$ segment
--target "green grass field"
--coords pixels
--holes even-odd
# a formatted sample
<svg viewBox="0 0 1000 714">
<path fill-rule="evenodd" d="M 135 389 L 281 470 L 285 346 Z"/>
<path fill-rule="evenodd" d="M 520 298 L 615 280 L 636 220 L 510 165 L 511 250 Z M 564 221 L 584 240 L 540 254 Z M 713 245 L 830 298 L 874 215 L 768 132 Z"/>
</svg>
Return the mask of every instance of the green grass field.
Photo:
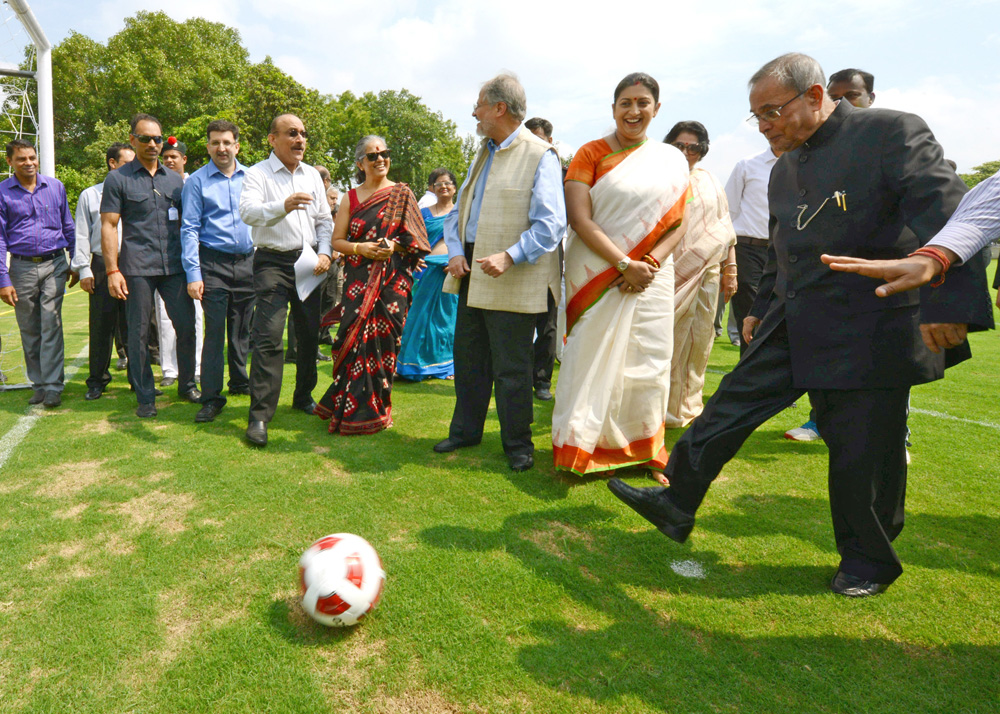
<svg viewBox="0 0 1000 714">
<path fill-rule="evenodd" d="M 822 443 L 786 442 L 781 434 L 806 419 L 805 400 L 761 427 L 715 483 L 687 545 L 668 541 L 615 499 L 602 482 L 556 476 L 551 467 L 550 404 L 535 403 L 536 469 L 519 475 L 508 470 L 493 412 L 481 447 L 439 456 L 430 447 L 446 435 L 453 404 L 452 383 L 396 384 L 393 429 L 368 437 L 329 436 L 325 423 L 290 409 L 294 367 L 286 369 L 285 392 L 264 451 L 243 443 L 249 397 L 236 397 L 212 424 L 194 425 L 195 405 L 179 402 L 173 389 L 158 400 L 159 418 L 139 421 L 122 372 L 102 400 L 85 402 L 86 298 L 77 288 L 67 296 L 64 312 L 67 362 L 81 364 L 55 411 L 27 410 L 28 391 L 0 393 L 0 435 L 9 433 L 27 413 L 40 415 L 0 469 L 0 713 L 17 712 L 574 712 L 1000 712 L 1000 515 L 997 394 L 1000 354 L 997 332 L 973 335 L 974 360 L 950 371 L 947 380 L 913 390 L 913 441 L 907 524 L 897 543 L 906 573 L 884 596 L 858 602 L 826 590 L 836 564 L 826 491 L 826 450 Z M 312 623 L 298 605 L 297 557 L 315 538 L 340 530 L 358 533 L 378 548 L 388 575 L 381 607 L 356 629 L 334 631 Z M 713 350 L 708 392 L 736 361 L 738 351 L 722 339 Z M 319 396 L 328 383 L 328 366 L 321 365 Z M 14 320 L 8 310 L 0 319 L 5 332 Z"/>
</svg>

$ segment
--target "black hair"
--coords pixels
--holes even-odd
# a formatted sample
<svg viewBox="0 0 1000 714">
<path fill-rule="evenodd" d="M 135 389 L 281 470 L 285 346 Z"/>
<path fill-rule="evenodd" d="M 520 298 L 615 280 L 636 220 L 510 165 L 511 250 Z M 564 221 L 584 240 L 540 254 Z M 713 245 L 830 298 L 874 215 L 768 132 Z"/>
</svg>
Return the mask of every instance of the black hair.
<svg viewBox="0 0 1000 714">
<path fill-rule="evenodd" d="M 850 82 L 854 76 L 860 76 L 867 92 L 871 95 L 874 91 L 874 78 L 873 74 L 854 68 L 847 68 L 831 74 L 828 81 L 827 86 L 836 82 Z"/>
<path fill-rule="evenodd" d="M 222 133 L 227 132 L 231 132 L 235 141 L 239 141 L 239 129 L 237 125 L 229 121 L 221 119 L 217 119 L 208 124 L 206 130 L 206 138 L 211 139 L 211 133 L 216 132 Z"/>
<path fill-rule="evenodd" d="M 6 144 L 6 158 L 11 159 L 18 149 L 30 149 L 35 152 L 35 146 L 30 142 L 24 139 L 15 139 Z"/>
<path fill-rule="evenodd" d="M 155 122 L 162 133 L 162 124 L 159 119 L 152 115 L 143 113 L 138 113 L 131 118 L 130 123 L 130 130 L 134 135 L 138 123 L 142 121 L 150 121 Z"/>
<path fill-rule="evenodd" d="M 533 132 L 537 129 L 541 129 L 542 133 L 549 139 L 551 139 L 553 134 L 553 126 L 551 122 L 541 117 L 533 117 L 525 122 L 525 126 L 528 130 Z"/>
<path fill-rule="evenodd" d="M 616 102 L 623 91 L 629 87 L 641 84 L 649 90 L 652 95 L 655 103 L 659 101 L 659 86 L 656 80 L 649 75 L 642 72 L 634 72 L 629 74 L 620 81 L 615 90 L 614 95 L 614 102 Z"/>
<path fill-rule="evenodd" d="M 708 154 L 710 144 L 709 137 L 706 127 L 701 122 L 691 120 L 678 122 L 673 126 L 664 139 L 664 143 L 673 144 L 676 140 L 679 134 L 686 132 L 694 134 L 698 139 L 701 158 Z"/>
<path fill-rule="evenodd" d="M 134 151 L 131 145 L 121 142 L 115 142 L 109 146 L 106 152 L 106 167 L 110 169 L 110 162 L 113 161 L 117 162 L 118 161 L 123 150 Z"/>
<path fill-rule="evenodd" d="M 454 174 L 448 169 L 443 167 L 439 167 L 431 172 L 428 179 L 428 186 L 432 187 L 438 178 L 446 174 L 457 187 L 457 180 Z"/>
</svg>

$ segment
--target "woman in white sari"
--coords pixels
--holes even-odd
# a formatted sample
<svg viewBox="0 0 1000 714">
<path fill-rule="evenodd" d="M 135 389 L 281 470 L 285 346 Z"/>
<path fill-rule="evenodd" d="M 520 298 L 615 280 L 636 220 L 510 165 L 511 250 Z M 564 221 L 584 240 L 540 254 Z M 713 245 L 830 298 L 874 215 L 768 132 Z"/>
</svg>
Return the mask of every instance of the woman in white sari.
<svg viewBox="0 0 1000 714">
<path fill-rule="evenodd" d="M 663 444 L 672 352 L 674 279 L 671 253 L 682 235 L 681 221 L 689 195 L 688 168 L 682 156 L 672 147 L 646 140 L 646 129 L 658 110 L 659 84 L 650 76 L 637 72 L 622 79 L 615 91 L 613 109 L 616 128 L 611 135 L 580 147 L 569 168 L 564 182 L 570 227 L 565 256 L 567 339 L 557 386 L 552 428 L 555 467 L 582 475 L 640 464 L 662 473 L 668 457 Z"/>
<path fill-rule="evenodd" d="M 674 340 L 670 390 L 666 423 L 667 429 L 685 427 L 704 410 L 702 395 L 708 361 L 715 335 L 713 322 L 722 284 L 722 297 L 727 303 L 737 288 L 735 251 L 736 237 L 729 215 L 727 199 L 723 187 L 710 172 L 694 167 L 709 151 L 709 139 L 707 129 L 698 121 L 686 121 L 675 124 L 663 141 L 682 151 L 689 165 L 692 196 L 685 217 L 685 233 L 674 253 L 675 288 L 674 303 Z"/>
</svg>

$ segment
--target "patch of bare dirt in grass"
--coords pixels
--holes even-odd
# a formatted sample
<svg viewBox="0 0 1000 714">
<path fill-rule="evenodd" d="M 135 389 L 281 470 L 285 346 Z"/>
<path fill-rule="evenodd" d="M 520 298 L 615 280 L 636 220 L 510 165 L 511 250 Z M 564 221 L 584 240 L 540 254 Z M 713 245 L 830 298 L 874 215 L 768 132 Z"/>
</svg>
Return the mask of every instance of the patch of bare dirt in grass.
<svg viewBox="0 0 1000 714">
<path fill-rule="evenodd" d="M 174 474 L 169 472 L 155 472 L 143 478 L 146 483 L 156 484 L 173 478 Z"/>
<path fill-rule="evenodd" d="M 324 455 L 330 453 L 330 447 L 326 446 L 313 446 L 313 453 L 320 455 Z"/>
<path fill-rule="evenodd" d="M 171 494 L 156 490 L 132 499 L 113 509 L 118 513 L 129 518 L 132 525 L 139 530 L 151 528 L 173 535 L 184 531 L 187 527 L 184 521 L 188 513 L 196 507 L 196 500 L 189 494 Z"/>
<path fill-rule="evenodd" d="M 593 536 L 577 527 L 557 521 L 553 521 L 547 525 L 526 533 L 524 537 L 550 555 L 563 559 L 567 557 L 567 542 L 580 543 L 588 550 L 593 551 Z"/>
<path fill-rule="evenodd" d="M 4 495 L 12 493 L 21 489 L 27 486 L 26 481 L 12 480 L 0 481 L 0 495 Z"/>
<path fill-rule="evenodd" d="M 89 507 L 89 503 L 83 502 L 65 509 L 56 510 L 52 513 L 53 517 L 62 520 L 68 520 L 77 518 L 81 514 Z"/>
<path fill-rule="evenodd" d="M 118 534 L 113 533 L 108 535 L 103 544 L 104 550 L 111 555 L 120 556 L 124 556 L 132 554 L 135 550 L 135 544 Z"/>
<path fill-rule="evenodd" d="M 368 711 L 384 714 L 474 714 L 483 710 L 478 707 L 472 708 L 464 707 L 450 701 L 441 693 L 431 690 L 411 690 L 401 695 L 395 696 L 376 695 L 366 702 L 366 707 Z"/>
<path fill-rule="evenodd" d="M 44 476 L 44 483 L 36 490 L 35 494 L 40 497 L 51 498 L 66 498 L 74 496 L 84 490 L 105 480 L 107 473 L 103 468 L 105 460 L 100 461 L 66 462 L 47 470 Z"/>
<path fill-rule="evenodd" d="M 171 454 L 165 451 L 161 450 L 156 450 L 149 454 L 150 458 L 165 460 L 171 458 Z"/>
<path fill-rule="evenodd" d="M 109 421 L 106 416 L 80 425 L 78 433 L 85 436 L 106 436 L 117 431 L 120 427 L 119 423 Z"/>
<path fill-rule="evenodd" d="M 160 592 L 158 597 L 159 611 L 158 623 L 163 633 L 163 646 L 158 653 L 161 664 L 166 664 L 173 661 L 189 640 L 192 632 L 198 624 L 197 620 L 192 615 L 189 599 L 183 591 Z"/>
</svg>

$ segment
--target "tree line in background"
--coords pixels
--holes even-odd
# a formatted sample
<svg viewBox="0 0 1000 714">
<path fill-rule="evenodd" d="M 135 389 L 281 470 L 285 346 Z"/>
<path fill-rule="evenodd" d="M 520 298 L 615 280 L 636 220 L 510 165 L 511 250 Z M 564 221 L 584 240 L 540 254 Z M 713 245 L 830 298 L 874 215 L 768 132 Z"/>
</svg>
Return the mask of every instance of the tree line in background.
<svg viewBox="0 0 1000 714">
<path fill-rule="evenodd" d="M 57 177 L 65 183 L 72 207 L 81 190 L 104 179 L 104 151 L 112 142 L 129 140 L 129 118 L 138 111 L 153 114 L 162 121 L 164 136 L 174 135 L 188 146 L 188 171 L 192 171 L 207 162 L 204 130 L 209 121 L 222 117 L 240 126 L 241 161 L 248 166 L 268 157 L 267 129 L 273 117 L 286 111 L 300 116 L 310 132 L 305 162 L 326 165 L 336 185 L 350 186 L 355 172 L 354 147 L 364 134 L 381 134 L 393 152 L 390 179 L 409 183 L 419 197 L 432 170 L 442 165 L 463 177 L 478 145 L 473 137 L 459 137 L 456 124 L 430 109 L 406 89 L 331 96 L 306 87 L 274 65 L 269 56 L 259 63 L 252 63 L 238 30 L 199 18 L 176 22 L 162 12 L 140 12 L 125 21 L 125 28 L 102 44 L 74 31 L 53 50 L 54 117 Z"/>
</svg>

